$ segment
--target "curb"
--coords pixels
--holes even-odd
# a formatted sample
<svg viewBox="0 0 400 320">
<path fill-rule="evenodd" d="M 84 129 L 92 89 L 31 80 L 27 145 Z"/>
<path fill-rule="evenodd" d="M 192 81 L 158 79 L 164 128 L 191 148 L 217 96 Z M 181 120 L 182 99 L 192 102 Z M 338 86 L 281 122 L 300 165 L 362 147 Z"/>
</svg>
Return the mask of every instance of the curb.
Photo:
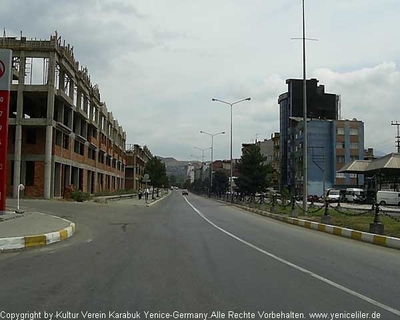
<svg viewBox="0 0 400 320">
<path fill-rule="evenodd" d="M 326 224 L 302 219 L 289 217 L 280 215 L 257 209 L 251 208 L 245 206 L 233 204 L 234 206 L 242 209 L 248 211 L 271 218 L 277 220 L 294 225 L 339 236 L 373 244 L 391 248 L 400 250 L 400 238 L 393 237 L 374 234 L 367 232 L 360 231 Z"/>
<path fill-rule="evenodd" d="M 69 223 L 70 225 L 58 231 L 42 234 L 4 238 L 0 238 L 0 253 L 24 250 L 30 248 L 43 246 L 62 241 L 72 236 L 75 232 L 75 223 L 65 219 L 53 216 L 51 216 L 57 218 Z"/>
<path fill-rule="evenodd" d="M 148 202 L 147 207 L 149 207 L 162 200 L 169 196 L 171 193 L 172 192 L 168 192 L 168 194 L 162 197 L 151 203 L 149 203 Z"/>
</svg>

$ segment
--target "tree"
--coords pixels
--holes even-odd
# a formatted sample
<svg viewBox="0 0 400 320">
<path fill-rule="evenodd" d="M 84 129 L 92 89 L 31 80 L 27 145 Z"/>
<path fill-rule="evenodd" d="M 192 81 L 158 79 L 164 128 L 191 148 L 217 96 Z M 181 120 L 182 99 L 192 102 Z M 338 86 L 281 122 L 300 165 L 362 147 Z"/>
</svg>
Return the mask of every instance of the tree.
<svg viewBox="0 0 400 320">
<path fill-rule="evenodd" d="M 266 158 L 261 154 L 259 145 L 251 145 L 245 149 L 241 158 L 238 163 L 237 168 L 239 172 L 239 176 L 235 181 L 238 191 L 243 194 L 253 196 L 257 193 L 261 193 L 266 191 L 270 184 L 269 178 L 270 179 L 274 170 L 270 164 L 265 164 Z"/>
<path fill-rule="evenodd" d="M 172 174 L 172 175 L 169 176 L 169 179 L 171 186 L 176 186 L 177 184 L 177 178 L 176 176 Z"/>
<path fill-rule="evenodd" d="M 212 193 L 216 194 L 219 196 L 227 191 L 229 187 L 229 178 L 226 174 L 226 173 L 220 170 L 217 170 L 213 176 Z"/>
<path fill-rule="evenodd" d="M 150 177 L 151 183 L 153 187 L 157 188 L 157 197 L 158 195 L 158 188 L 169 185 L 168 184 L 168 177 L 167 179 L 165 164 L 158 157 L 154 156 L 146 163 L 145 169 L 145 173 L 148 173 Z"/>
</svg>

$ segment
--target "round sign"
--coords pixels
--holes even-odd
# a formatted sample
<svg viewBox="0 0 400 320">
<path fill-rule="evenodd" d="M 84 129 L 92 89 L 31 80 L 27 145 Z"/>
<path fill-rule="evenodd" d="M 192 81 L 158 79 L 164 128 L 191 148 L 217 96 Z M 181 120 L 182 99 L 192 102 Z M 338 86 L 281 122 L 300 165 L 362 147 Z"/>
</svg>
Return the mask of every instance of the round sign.
<svg viewBox="0 0 400 320">
<path fill-rule="evenodd" d="M 145 173 L 147 174 L 144 174 L 143 179 L 145 180 L 149 180 L 149 174 Z"/>
<path fill-rule="evenodd" d="M 6 69 L 5 67 L 5 63 L 4 65 L 3 61 L 0 60 L 0 79 L 4 74 Z"/>
</svg>

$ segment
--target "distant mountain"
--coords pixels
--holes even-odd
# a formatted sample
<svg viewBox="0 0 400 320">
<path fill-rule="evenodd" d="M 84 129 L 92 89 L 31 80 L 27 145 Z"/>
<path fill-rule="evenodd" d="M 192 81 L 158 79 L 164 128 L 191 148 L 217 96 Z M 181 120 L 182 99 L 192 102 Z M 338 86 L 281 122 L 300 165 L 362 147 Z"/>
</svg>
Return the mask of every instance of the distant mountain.
<svg viewBox="0 0 400 320">
<path fill-rule="evenodd" d="M 374 149 L 374 156 L 378 158 L 387 155 L 387 153 L 381 151 L 376 149 Z"/>
<path fill-rule="evenodd" d="M 190 163 L 198 163 L 198 161 L 179 161 L 172 157 L 159 157 L 164 164 L 165 164 L 167 176 L 172 177 L 170 176 L 175 176 L 175 180 L 174 184 L 180 186 L 184 185 L 183 184 L 187 179 L 187 165 Z"/>
<path fill-rule="evenodd" d="M 186 166 L 190 163 L 200 163 L 197 161 L 184 161 L 176 160 L 176 159 L 172 157 L 168 157 L 162 158 L 164 157 L 159 157 L 161 160 L 165 165 L 167 169 L 167 172 L 169 167 L 182 167 Z"/>
</svg>

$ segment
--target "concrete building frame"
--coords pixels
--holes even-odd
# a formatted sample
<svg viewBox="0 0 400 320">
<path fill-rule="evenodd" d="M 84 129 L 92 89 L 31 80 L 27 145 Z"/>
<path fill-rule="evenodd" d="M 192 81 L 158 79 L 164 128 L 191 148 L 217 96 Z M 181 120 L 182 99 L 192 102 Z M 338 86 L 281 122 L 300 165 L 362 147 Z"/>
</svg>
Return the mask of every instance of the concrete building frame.
<svg viewBox="0 0 400 320">
<path fill-rule="evenodd" d="M 74 56 L 73 47 L 61 43 L 61 38 L 56 33 L 47 40 L 28 40 L 24 38 L 4 37 L 0 39 L 0 47 L 13 50 L 13 77 L 11 87 L 8 152 L 7 194 L 16 198 L 19 183 L 25 184 L 24 196 L 50 198 L 63 196 L 66 188 L 71 187 L 90 193 L 115 190 L 124 188 L 126 155 L 125 150 L 126 133 L 107 109 L 106 104 L 100 100 L 100 92 L 97 85 L 92 85 L 87 68 L 80 67 Z"/>
</svg>

